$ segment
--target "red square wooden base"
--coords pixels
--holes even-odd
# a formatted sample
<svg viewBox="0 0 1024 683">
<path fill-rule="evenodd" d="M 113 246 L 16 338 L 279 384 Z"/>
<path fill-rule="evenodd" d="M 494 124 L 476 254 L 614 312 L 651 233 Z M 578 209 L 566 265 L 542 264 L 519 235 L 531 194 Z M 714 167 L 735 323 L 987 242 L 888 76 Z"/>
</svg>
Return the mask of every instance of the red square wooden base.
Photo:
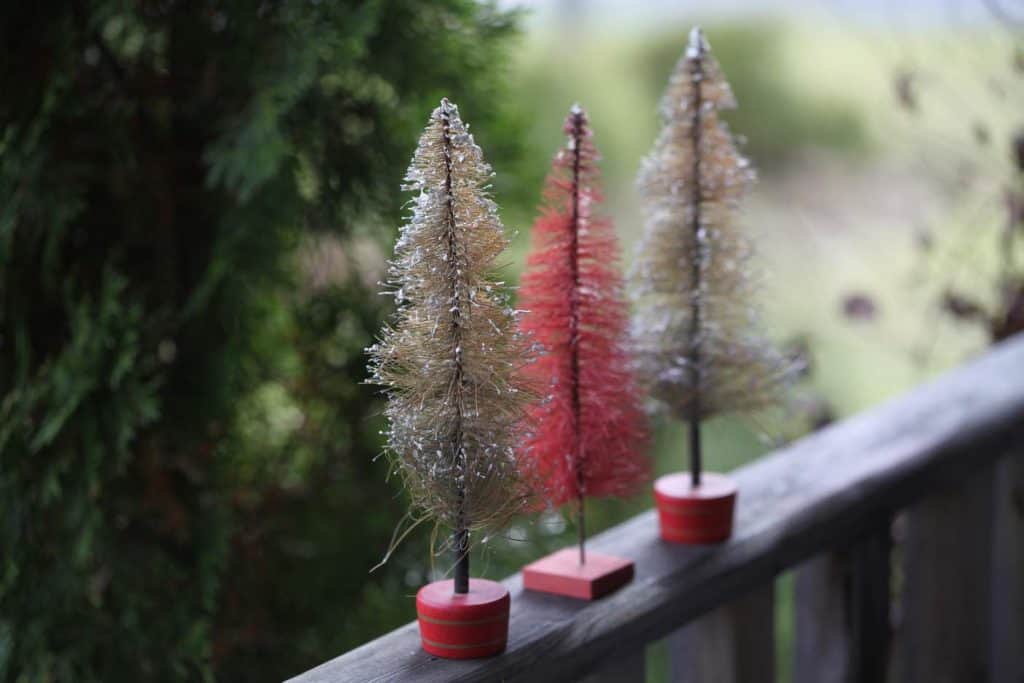
<svg viewBox="0 0 1024 683">
<path fill-rule="evenodd" d="M 597 599 L 630 582 L 634 575 L 634 563 L 627 559 L 595 553 L 587 552 L 585 564 L 579 565 L 579 548 L 567 548 L 536 561 L 523 568 L 523 586 L 528 589 L 587 600 Z"/>
<path fill-rule="evenodd" d="M 470 578 L 468 594 L 455 594 L 453 580 L 436 581 L 423 587 L 417 592 L 416 605 L 423 649 L 431 655 L 449 659 L 466 659 L 492 656 L 504 651 L 507 641 L 509 620 L 510 598 L 507 589 L 500 583 L 484 579 Z"/>
<path fill-rule="evenodd" d="M 697 487 L 692 486 L 690 473 L 676 473 L 663 476 L 655 482 L 654 491 L 662 540 L 670 542 L 688 544 L 710 544 L 725 541 L 731 536 L 737 491 L 737 487 L 728 476 L 711 472 L 703 472 L 701 478 L 701 484 Z"/>
</svg>

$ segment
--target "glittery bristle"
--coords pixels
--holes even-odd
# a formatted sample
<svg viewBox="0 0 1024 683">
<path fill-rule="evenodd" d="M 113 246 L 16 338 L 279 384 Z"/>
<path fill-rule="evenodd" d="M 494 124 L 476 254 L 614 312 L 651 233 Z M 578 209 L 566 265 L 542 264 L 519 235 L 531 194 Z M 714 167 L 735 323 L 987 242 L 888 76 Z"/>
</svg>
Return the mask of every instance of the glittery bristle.
<svg viewBox="0 0 1024 683">
<path fill-rule="evenodd" d="M 555 157 L 547 181 L 542 210 L 533 227 L 532 246 L 520 293 L 520 307 L 525 310 L 521 328 L 547 352 L 528 368 L 528 375 L 542 390 L 546 400 L 531 405 L 533 432 L 523 446 L 525 454 L 537 464 L 548 502 L 557 505 L 587 497 L 625 496 L 637 492 L 649 477 L 648 430 L 636 382 L 630 366 L 628 344 L 628 313 L 619 266 L 619 248 L 612 223 L 600 215 L 599 158 L 584 110 L 574 104 L 565 123 L 566 144 Z"/>
<path fill-rule="evenodd" d="M 453 529 L 496 530 L 528 505 L 531 490 L 522 475 L 516 449 L 523 426 L 524 407 L 529 398 L 516 376 L 527 355 L 516 329 L 516 314 L 502 285 L 491 276 L 495 260 L 508 244 L 496 207 L 486 191 L 493 173 L 453 105 L 445 99 L 431 115 L 406 176 L 405 189 L 415 193 L 411 217 L 401 229 L 387 283 L 399 306 L 392 324 L 384 328 L 379 343 L 370 349 L 372 381 L 383 386 L 387 397 L 387 449 L 410 494 L 414 509 Z"/>
<path fill-rule="evenodd" d="M 719 112 L 737 105 L 703 34 L 694 30 L 688 48 L 675 69 L 661 103 L 663 127 L 650 155 L 644 160 L 637 180 L 647 218 L 629 281 L 637 304 L 631 330 L 641 379 L 658 405 L 683 420 L 700 420 L 717 414 L 757 410 L 775 403 L 792 374 L 792 364 L 760 334 L 756 308 L 751 245 L 736 222 L 740 203 L 756 176 L 747 160 L 738 152 Z"/>
</svg>

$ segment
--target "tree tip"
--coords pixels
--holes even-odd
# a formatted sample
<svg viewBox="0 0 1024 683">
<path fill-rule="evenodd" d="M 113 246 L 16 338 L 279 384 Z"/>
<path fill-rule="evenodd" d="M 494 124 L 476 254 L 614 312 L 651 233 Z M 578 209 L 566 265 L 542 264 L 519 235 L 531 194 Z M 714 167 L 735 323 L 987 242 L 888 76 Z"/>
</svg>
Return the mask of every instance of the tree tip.
<svg viewBox="0 0 1024 683">
<path fill-rule="evenodd" d="M 569 120 L 575 121 L 579 121 L 586 125 L 587 119 L 587 114 L 583 107 L 578 103 L 574 103 L 571 107 L 569 113 Z"/>
<path fill-rule="evenodd" d="M 576 136 L 584 132 L 588 123 L 586 112 L 579 103 L 574 103 L 570 108 L 568 115 L 565 119 L 563 129 L 565 133 L 571 136 Z"/>
<path fill-rule="evenodd" d="M 691 59 L 697 59 L 709 50 L 709 46 L 705 38 L 702 30 L 700 26 L 694 26 L 691 31 L 689 36 L 689 40 L 686 52 L 686 56 Z"/>
</svg>

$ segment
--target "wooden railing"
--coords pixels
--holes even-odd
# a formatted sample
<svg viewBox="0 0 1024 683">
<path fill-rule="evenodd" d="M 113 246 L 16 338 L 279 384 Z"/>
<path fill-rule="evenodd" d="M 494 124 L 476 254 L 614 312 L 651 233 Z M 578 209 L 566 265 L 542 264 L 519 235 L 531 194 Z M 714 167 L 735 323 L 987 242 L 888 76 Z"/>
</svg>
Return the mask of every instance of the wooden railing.
<svg viewBox="0 0 1024 683">
<path fill-rule="evenodd" d="M 632 584 L 593 604 L 524 592 L 518 574 L 505 580 L 512 594 L 510 638 L 506 653 L 490 659 L 462 661 L 437 660 L 421 652 L 417 627 L 410 624 L 292 679 L 300 683 L 355 681 L 644 681 L 646 645 L 667 638 L 671 681 L 770 682 L 775 678 L 774 583 L 781 571 L 795 569 L 794 681 L 806 683 L 906 681 L 912 683 L 1024 682 L 1024 338 L 1018 336 L 959 369 L 896 400 L 825 429 L 734 472 L 740 486 L 735 535 L 727 544 L 700 549 L 659 542 L 656 517 L 650 510 L 593 538 L 593 548 L 635 559 L 637 574 Z"/>
</svg>

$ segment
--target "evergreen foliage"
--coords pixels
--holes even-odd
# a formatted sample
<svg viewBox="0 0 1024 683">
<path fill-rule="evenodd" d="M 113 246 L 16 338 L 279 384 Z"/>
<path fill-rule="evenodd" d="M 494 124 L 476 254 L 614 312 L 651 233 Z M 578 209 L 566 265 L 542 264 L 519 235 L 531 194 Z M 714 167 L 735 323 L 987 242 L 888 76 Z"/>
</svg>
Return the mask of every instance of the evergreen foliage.
<svg viewBox="0 0 1024 683">
<path fill-rule="evenodd" d="M 295 3 L 128 3 L 17 3 L 6 8 L 0 31 L 9 58 L 0 67 L 0 520 L 0 681 L 191 680 L 214 677 L 242 680 L 286 677 L 364 638 L 348 621 L 372 612 L 387 629 L 407 615 L 367 607 L 366 572 L 395 521 L 372 457 L 379 449 L 372 393 L 364 387 L 360 351 L 379 322 L 379 306 L 353 253 L 357 240 L 384 241 L 390 231 L 374 231 L 396 202 L 402 162 L 422 110 L 444 89 L 454 91 L 498 131 L 508 122 L 495 108 L 494 64 L 512 25 L 509 17 L 470 0 Z M 335 244 L 350 276 L 312 289 L 296 248 Z M 382 582 L 400 582 L 400 563 Z"/>
</svg>

